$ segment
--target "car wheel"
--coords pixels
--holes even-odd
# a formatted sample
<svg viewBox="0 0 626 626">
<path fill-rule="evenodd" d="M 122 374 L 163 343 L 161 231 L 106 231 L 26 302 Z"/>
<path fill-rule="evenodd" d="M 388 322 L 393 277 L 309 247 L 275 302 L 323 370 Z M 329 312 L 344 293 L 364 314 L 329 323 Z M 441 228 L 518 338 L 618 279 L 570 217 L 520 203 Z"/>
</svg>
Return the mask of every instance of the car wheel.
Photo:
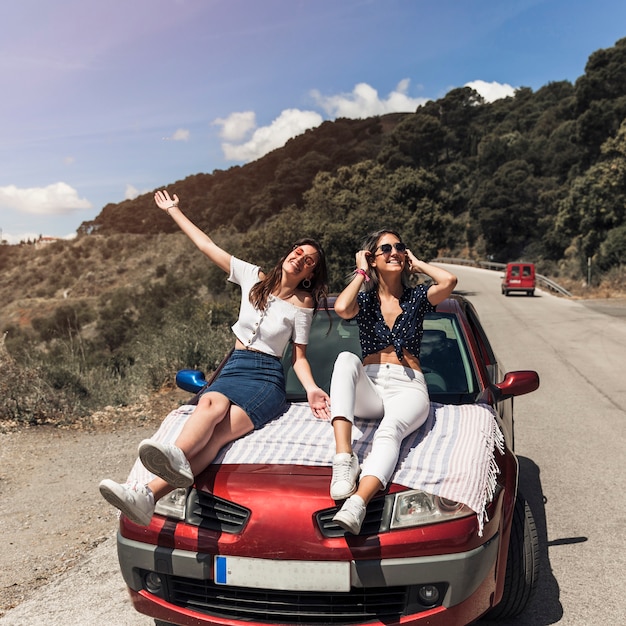
<svg viewBox="0 0 626 626">
<path fill-rule="evenodd" d="M 537 530 L 532 512 L 525 498 L 518 493 L 515 505 L 508 552 L 503 595 L 500 603 L 484 617 L 489 620 L 505 619 L 517 616 L 522 612 L 528 603 L 536 587 L 539 570 L 539 547 Z"/>
</svg>

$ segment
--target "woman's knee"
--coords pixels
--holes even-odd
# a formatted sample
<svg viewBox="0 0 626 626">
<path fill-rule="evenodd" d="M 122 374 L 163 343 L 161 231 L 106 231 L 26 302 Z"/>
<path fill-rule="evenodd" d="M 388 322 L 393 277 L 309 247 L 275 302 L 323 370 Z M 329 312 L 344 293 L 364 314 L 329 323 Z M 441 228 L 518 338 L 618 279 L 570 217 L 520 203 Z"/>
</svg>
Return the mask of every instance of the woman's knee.
<svg viewBox="0 0 626 626">
<path fill-rule="evenodd" d="M 195 411 L 202 415 L 206 418 L 216 421 L 221 421 L 227 413 L 230 405 L 230 400 L 221 394 L 208 392 L 201 396 Z"/>
<path fill-rule="evenodd" d="M 340 377 L 342 381 L 348 378 L 354 379 L 358 377 L 359 369 L 362 366 L 361 361 L 358 356 L 351 352 L 346 351 L 340 353 L 336 358 L 333 369 L 333 377 Z"/>
<path fill-rule="evenodd" d="M 346 367 L 353 367 L 361 364 L 361 360 L 357 355 L 352 352 L 348 351 L 343 351 L 336 356 L 335 366 Z"/>
</svg>

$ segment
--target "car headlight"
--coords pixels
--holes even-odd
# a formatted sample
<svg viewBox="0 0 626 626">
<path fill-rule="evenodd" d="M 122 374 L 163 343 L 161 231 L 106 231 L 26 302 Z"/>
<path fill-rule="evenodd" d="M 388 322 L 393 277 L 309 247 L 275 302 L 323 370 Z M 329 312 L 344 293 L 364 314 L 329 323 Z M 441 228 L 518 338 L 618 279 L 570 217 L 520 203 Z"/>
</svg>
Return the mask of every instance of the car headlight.
<svg viewBox="0 0 626 626">
<path fill-rule="evenodd" d="M 158 500 L 155 506 L 155 513 L 180 520 L 185 520 L 187 493 L 187 488 L 177 488 Z"/>
<path fill-rule="evenodd" d="M 470 508 L 463 504 L 432 495 L 419 490 L 412 490 L 395 494 L 390 528 L 395 529 L 424 525 L 469 516 L 475 513 Z"/>
</svg>

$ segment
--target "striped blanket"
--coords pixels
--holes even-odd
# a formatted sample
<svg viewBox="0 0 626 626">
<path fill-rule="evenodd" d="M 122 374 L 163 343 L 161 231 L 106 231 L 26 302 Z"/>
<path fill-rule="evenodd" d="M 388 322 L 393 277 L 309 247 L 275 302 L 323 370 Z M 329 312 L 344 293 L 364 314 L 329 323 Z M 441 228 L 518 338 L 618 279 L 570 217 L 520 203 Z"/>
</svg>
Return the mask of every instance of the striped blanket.
<svg viewBox="0 0 626 626">
<path fill-rule="evenodd" d="M 496 449 L 502 455 L 504 440 L 491 408 L 485 405 L 444 405 L 432 403 L 429 415 L 423 426 L 404 440 L 392 482 L 465 504 L 477 513 L 480 535 L 486 520 L 486 507 L 493 497 L 499 470 L 495 460 Z M 223 448 L 214 462 L 224 464 L 283 464 L 331 466 L 334 453 L 333 431 L 329 422 L 317 419 L 313 416 L 307 403 L 293 403 L 287 412 L 272 422 Z M 190 405 L 183 405 L 169 414 L 153 438 L 159 441 L 174 442 L 186 420 L 195 407 Z M 353 430 L 353 447 L 361 463 L 369 452 L 378 421 L 356 418 Z M 153 477 L 137 459 L 128 480 L 146 484 Z"/>
</svg>

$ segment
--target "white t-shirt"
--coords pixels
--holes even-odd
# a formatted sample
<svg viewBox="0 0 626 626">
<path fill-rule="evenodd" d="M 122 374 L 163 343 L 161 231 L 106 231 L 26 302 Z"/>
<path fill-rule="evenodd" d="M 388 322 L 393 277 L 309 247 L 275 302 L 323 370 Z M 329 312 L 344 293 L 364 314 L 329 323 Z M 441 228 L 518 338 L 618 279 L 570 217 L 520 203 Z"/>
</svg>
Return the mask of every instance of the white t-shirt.
<svg viewBox="0 0 626 626">
<path fill-rule="evenodd" d="M 228 280 L 240 286 L 242 291 L 239 318 L 232 328 L 235 335 L 246 347 L 276 356 L 282 356 L 285 347 L 290 339 L 296 344 L 307 344 L 313 315 L 315 309 L 299 307 L 288 302 L 270 295 L 265 310 L 257 310 L 249 300 L 250 289 L 260 280 L 259 275 L 260 267 L 246 262 L 231 256 L 230 274 Z"/>
</svg>

